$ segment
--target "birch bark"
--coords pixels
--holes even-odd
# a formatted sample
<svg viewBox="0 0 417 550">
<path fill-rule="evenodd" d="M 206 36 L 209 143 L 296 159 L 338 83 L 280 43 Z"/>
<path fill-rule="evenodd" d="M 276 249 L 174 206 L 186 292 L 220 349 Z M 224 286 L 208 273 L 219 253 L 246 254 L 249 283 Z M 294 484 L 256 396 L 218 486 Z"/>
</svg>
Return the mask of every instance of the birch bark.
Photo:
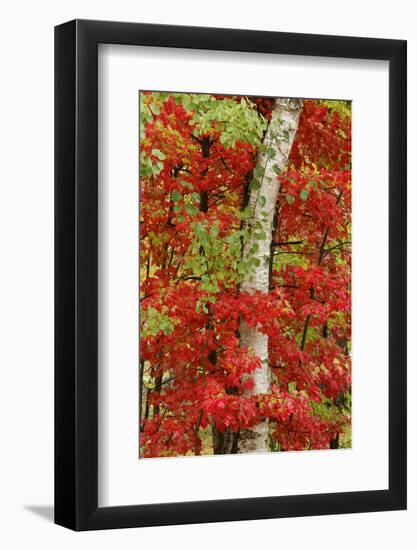
<svg viewBox="0 0 417 550">
<path fill-rule="evenodd" d="M 297 99 L 283 98 L 277 98 L 264 139 L 265 151 L 258 154 L 256 174 L 260 172 L 260 188 L 255 187 L 249 191 L 248 207 L 252 213 L 251 217 L 246 223 L 253 226 L 261 227 L 266 238 L 260 239 L 255 238 L 255 231 L 251 231 L 251 235 L 245 245 L 243 251 L 243 259 L 257 257 L 259 265 L 244 277 L 240 288 L 240 292 L 251 293 L 258 291 L 268 294 L 270 282 L 271 245 L 276 205 L 279 189 L 277 181 L 277 173 L 282 173 L 286 167 L 298 126 L 299 117 L 301 109 L 301 101 Z M 243 320 L 240 325 L 240 334 L 241 346 L 249 348 L 257 356 L 261 359 L 261 366 L 252 373 L 253 387 L 247 394 L 252 395 L 266 393 L 270 391 L 271 377 L 268 360 L 268 336 L 248 326 Z M 250 429 L 240 430 L 238 440 L 238 453 L 260 453 L 269 451 L 268 422 L 266 418 Z"/>
</svg>

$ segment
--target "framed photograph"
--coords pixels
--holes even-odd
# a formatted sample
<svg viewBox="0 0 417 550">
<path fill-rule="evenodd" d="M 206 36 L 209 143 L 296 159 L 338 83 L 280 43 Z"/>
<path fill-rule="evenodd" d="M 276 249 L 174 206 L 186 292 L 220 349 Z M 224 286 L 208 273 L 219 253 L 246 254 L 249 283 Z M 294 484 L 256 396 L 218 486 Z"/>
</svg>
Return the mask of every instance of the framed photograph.
<svg viewBox="0 0 417 550">
<path fill-rule="evenodd" d="M 76 530 L 86 530 L 406 509 L 406 41 L 395 40 L 77 20 L 55 28 L 55 523 Z"/>
</svg>

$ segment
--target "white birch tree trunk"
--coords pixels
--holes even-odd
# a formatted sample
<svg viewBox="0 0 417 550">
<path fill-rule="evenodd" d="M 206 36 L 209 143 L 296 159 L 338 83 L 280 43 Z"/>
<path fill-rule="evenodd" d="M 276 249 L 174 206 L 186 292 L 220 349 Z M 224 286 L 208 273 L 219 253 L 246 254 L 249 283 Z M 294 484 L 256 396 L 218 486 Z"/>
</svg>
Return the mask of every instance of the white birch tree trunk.
<svg viewBox="0 0 417 550">
<path fill-rule="evenodd" d="M 277 180 L 277 174 L 282 173 L 286 167 L 298 126 L 299 117 L 301 109 L 301 101 L 297 99 L 283 98 L 276 98 L 270 122 L 267 129 L 264 140 L 265 151 L 258 153 L 256 174 L 262 173 L 259 177 L 260 185 L 256 186 L 249 191 L 248 207 L 252 213 L 251 217 L 246 223 L 250 226 L 259 228 L 251 231 L 251 235 L 245 245 L 243 251 L 243 259 L 258 258 L 259 267 L 252 268 L 250 273 L 244 277 L 240 287 L 240 292 L 251 293 L 258 291 L 268 294 L 270 283 L 271 242 L 274 228 L 274 219 L 279 187 Z M 270 391 L 271 375 L 268 362 L 268 337 L 257 330 L 249 327 L 243 320 L 240 325 L 240 334 L 241 346 L 249 348 L 261 361 L 261 366 L 251 375 L 254 383 L 253 388 L 246 394 L 251 395 L 266 393 Z M 263 419 L 257 426 L 239 431 L 238 448 L 238 453 L 266 452 L 269 450 L 268 421 Z M 261 239 L 255 238 L 254 234 L 259 234 L 259 230 L 266 236 Z"/>
</svg>

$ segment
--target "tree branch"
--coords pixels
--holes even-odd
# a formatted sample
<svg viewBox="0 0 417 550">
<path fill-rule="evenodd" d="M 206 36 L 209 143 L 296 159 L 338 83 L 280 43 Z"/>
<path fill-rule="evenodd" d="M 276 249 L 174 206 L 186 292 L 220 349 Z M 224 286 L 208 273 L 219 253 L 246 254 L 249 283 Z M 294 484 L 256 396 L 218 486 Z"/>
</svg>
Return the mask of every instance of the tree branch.
<svg viewBox="0 0 417 550">
<path fill-rule="evenodd" d="M 324 250 L 323 253 L 323 257 L 324 257 L 332 251 L 336 249 L 340 248 L 346 245 L 351 245 L 351 241 L 345 241 L 329 248 Z"/>
<path fill-rule="evenodd" d="M 295 245 L 299 245 L 304 243 L 306 241 L 302 240 L 297 240 L 299 241 L 295 241 L 277 242 L 273 242 L 272 241 L 271 246 L 275 247 L 276 246 Z"/>
</svg>

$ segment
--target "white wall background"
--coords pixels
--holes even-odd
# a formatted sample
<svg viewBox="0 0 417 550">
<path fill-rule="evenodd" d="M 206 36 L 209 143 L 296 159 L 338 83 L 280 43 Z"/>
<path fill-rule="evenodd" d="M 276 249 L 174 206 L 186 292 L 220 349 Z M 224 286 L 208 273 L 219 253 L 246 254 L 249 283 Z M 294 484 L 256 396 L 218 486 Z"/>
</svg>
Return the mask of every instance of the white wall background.
<svg viewBox="0 0 417 550">
<path fill-rule="evenodd" d="M 39 0 L 35 2 L 14 0 L 1 10 L 1 39 L 0 134 L 1 143 L 0 180 L 0 237 L 1 241 L 0 296 L 0 361 L 2 376 L 0 387 L 0 545 L 9 550 L 29 547 L 50 549 L 91 548 L 166 548 L 170 550 L 238 546 L 243 549 L 261 545 L 293 549 L 334 547 L 340 550 L 371 545 L 377 549 L 412 548 L 416 539 L 417 503 L 416 446 L 417 408 L 415 394 L 417 378 L 415 367 L 417 358 L 414 342 L 417 325 L 417 270 L 416 165 L 413 154 L 417 148 L 417 116 L 415 99 L 417 92 L 417 42 L 413 2 L 405 0 L 356 2 L 326 0 L 286 2 L 263 0 L 259 2 L 212 0 L 203 3 L 180 0 L 160 0 L 156 3 L 121 0 Z M 76 534 L 52 524 L 53 470 L 53 26 L 75 17 L 82 18 L 260 29 L 312 33 L 337 34 L 409 39 L 409 71 L 409 295 L 409 511 L 401 512 L 154 528 Z"/>
</svg>

